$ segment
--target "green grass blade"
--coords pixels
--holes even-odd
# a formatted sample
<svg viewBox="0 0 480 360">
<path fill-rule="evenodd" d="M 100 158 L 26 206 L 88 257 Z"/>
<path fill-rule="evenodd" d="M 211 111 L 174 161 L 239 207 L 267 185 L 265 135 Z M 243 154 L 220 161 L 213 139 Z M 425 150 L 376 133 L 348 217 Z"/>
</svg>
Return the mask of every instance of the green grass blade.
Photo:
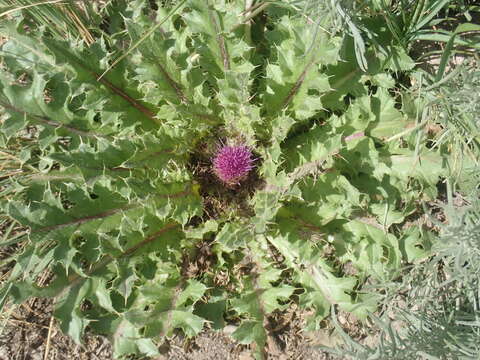
<svg viewBox="0 0 480 360">
<path fill-rule="evenodd" d="M 440 81 L 443 76 L 445 72 L 446 66 L 454 50 L 455 39 L 457 34 L 454 32 L 448 41 L 444 49 L 439 66 L 438 67 L 437 73 L 435 77 L 435 82 L 436 82 Z"/>
<path fill-rule="evenodd" d="M 448 4 L 450 3 L 450 0 L 442 0 L 435 2 L 433 5 L 426 9 L 425 14 L 425 16 L 419 19 L 415 19 L 419 21 L 417 23 L 416 21 L 412 23 L 413 26 L 410 31 L 411 33 L 415 33 L 422 28 L 428 24 L 440 11 L 442 9 Z"/>
</svg>

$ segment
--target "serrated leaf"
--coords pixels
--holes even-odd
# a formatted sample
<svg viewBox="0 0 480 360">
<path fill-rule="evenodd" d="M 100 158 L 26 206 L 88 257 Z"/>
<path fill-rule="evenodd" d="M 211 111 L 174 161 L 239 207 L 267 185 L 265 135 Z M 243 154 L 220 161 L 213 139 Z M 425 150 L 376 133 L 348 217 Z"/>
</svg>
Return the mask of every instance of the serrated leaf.
<svg viewBox="0 0 480 360">
<path fill-rule="evenodd" d="M 88 96 L 94 98 L 110 97 L 111 99 L 103 109 L 117 112 L 122 111 L 124 115 L 122 118 L 124 126 L 128 126 L 134 124 L 139 124 L 147 130 L 152 129 L 157 121 L 150 109 L 139 100 L 139 93 L 132 87 L 132 81 L 128 81 L 125 77 L 125 69 L 122 63 L 118 65 L 99 81 L 103 86 L 99 86 L 97 79 L 105 68 L 105 60 L 109 55 L 106 50 L 105 42 L 101 41 L 97 42 L 87 49 L 77 48 L 77 51 L 73 51 L 70 44 L 50 39 L 43 39 L 44 43 L 55 56 L 57 63 L 63 64 L 75 74 L 75 80 L 82 85 L 86 84 L 90 85 Z"/>
<path fill-rule="evenodd" d="M 268 34 L 267 38 L 276 50 L 274 61 L 266 66 L 266 91 L 263 99 L 267 113 L 272 116 L 285 109 L 290 108 L 298 119 L 305 119 L 312 116 L 324 108 L 320 97 L 331 89 L 327 76 L 321 72 L 319 63 L 327 64 L 332 60 L 328 57 L 321 57 L 322 52 L 328 52 L 330 46 L 328 38 L 322 34 L 314 34 L 312 27 L 306 26 L 303 22 L 284 17 L 279 23 L 276 29 Z"/>
<path fill-rule="evenodd" d="M 292 176 L 297 179 L 307 174 L 314 172 L 342 148 L 342 139 L 340 134 L 332 133 L 328 126 L 316 126 L 308 132 L 294 138 L 285 144 L 284 155 L 287 161 L 286 165 Z"/>
<path fill-rule="evenodd" d="M 389 94 L 387 90 L 383 88 L 379 88 L 376 93 L 371 99 L 371 108 L 376 117 L 375 122 L 372 123 L 367 130 L 372 136 L 379 137 L 387 137 L 392 136 L 400 132 L 406 128 L 407 122 L 403 114 L 395 108 L 395 101 Z"/>
<path fill-rule="evenodd" d="M 92 286 L 96 298 L 100 306 L 109 311 L 116 314 L 116 311 L 113 307 L 112 301 L 110 295 L 111 290 L 106 288 L 107 282 L 105 279 L 98 277 L 92 277 L 90 281 L 92 282 Z"/>
<path fill-rule="evenodd" d="M 343 232 L 336 238 L 334 243 L 339 257 L 350 260 L 358 269 L 382 279 L 388 278 L 399 272 L 400 267 L 401 257 L 398 241 L 394 235 L 386 233 L 377 227 L 370 224 L 365 221 L 351 221 L 342 225 Z"/>
<path fill-rule="evenodd" d="M 257 343 L 260 348 L 263 348 L 266 342 L 267 336 L 266 332 L 264 328 L 263 323 L 255 321 L 245 321 L 232 333 L 232 337 L 241 344 L 250 344 L 254 342 Z"/>
<path fill-rule="evenodd" d="M 64 265 L 66 273 L 68 274 L 70 268 L 73 262 L 73 260 L 78 251 L 73 245 L 71 241 L 63 241 L 56 247 L 53 256 L 55 260 Z"/>
<path fill-rule="evenodd" d="M 300 236 L 295 228 L 296 224 L 281 223 L 283 226 L 283 234 L 278 234 L 267 237 L 268 241 L 285 257 L 286 261 L 295 271 L 297 277 L 304 287 L 318 291 L 330 305 L 337 304 L 343 309 L 347 311 L 351 311 L 358 316 L 365 317 L 369 311 L 373 310 L 376 304 L 360 303 L 356 303 L 349 294 L 352 292 L 357 280 L 353 277 L 337 277 L 332 273 L 332 269 L 319 256 L 318 250 L 314 248 Z M 321 302 L 322 306 L 321 313 L 324 313 L 323 302 Z"/>
<path fill-rule="evenodd" d="M 89 282 L 84 282 L 84 283 L 73 287 L 69 291 L 59 302 L 53 314 L 60 320 L 60 327 L 64 333 L 70 335 L 77 344 L 80 344 L 83 333 L 86 327 L 90 321 L 83 315 L 80 309 L 80 305 L 89 291 Z"/>
<path fill-rule="evenodd" d="M 405 233 L 402 238 L 399 239 L 399 247 L 405 260 L 410 263 L 412 263 L 427 256 L 430 252 L 431 246 L 431 238 L 428 234 L 424 234 L 419 228 L 415 227 L 411 227 L 405 231 Z"/>
<path fill-rule="evenodd" d="M 244 58 L 249 50 L 248 46 L 243 40 L 241 36 L 232 36 L 230 30 L 238 24 L 239 14 L 244 10 L 239 2 L 217 2 L 214 7 L 209 1 L 192 0 L 187 3 L 191 11 L 183 15 L 185 20 L 192 32 L 201 35 L 194 38 L 194 47 L 200 56 L 199 62 L 203 68 L 207 69 L 210 76 L 217 78 L 223 78 L 223 71 L 234 70 L 242 70 L 242 62 L 237 63 L 237 58 Z"/>
<path fill-rule="evenodd" d="M 124 319 L 121 318 L 117 320 L 112 338 L 113 346 L 113 354 L 115 358 L 119 358 L 129 354 L 133 354 L 137 352 L 138 348 L 136 341 L 139 340 L 139 335 L 138 331 L 133 324 Z"/>
<path fill-rule="evenodd" d="M 264 191 L 259 191 L 255 194 L 255 198 L 253 200 L 254 208 L 256 216 L 251 220 L 255 226 L 255 232 L 260 234 L 266 231 L 268 225 L 272 220 L 281 206 L 280 201 L 282 194 L 277 191 L 276 192 Z"/>
<path fill-rule="evenodd" d="M 223 251 L 231 252 L 240 248 L 245 248 L 249 238 L 252 234 L 248 228 L 241 224 L 231 223 L 226 223 L 222 228 L 215 238 L 216 243 L 218 243 Z"/>
<path fill-rule="evenodd" d="M 118 264 L 118 265 L 118 276 L 115 281 L 114 285 L 117 290 L 124 298 L 126 303 L 128 298 L 132 292 L 133 286 L 138 277 L 131 267 L 126 267 L 125 264 Z"/>
<path fill-rule="evenodd" d="M 219 330 L 223 328 L 225 324 L 224 314 L 227 308 L 226 300 L 222 300 L 220 301 L 197 304 L 195 314 L 205 319 L 210 322 L 210 326 L 215 330 Z"/>
<path fill-rule="evenodd" d="M 268 313 L 270 313 L 276 310 L 285 310 L 289 305 L 280 305 L 278 301 L 280 300 L 284 301 L 288 300 L 293 293 L 295 288 L 291 286 L 281 286 L 279 287 L 272 287 L 268 289 L 261 295 L 261 299 L 264 310 Z"/>
<path fill-rule="evenodd" d="M 188 300 L 194 303 L 198 301 L 204 294 L 207 289 L 205 285 L 197 281 L 193 280 L 188 280 L 186 286 L 182 292 L 178 296 L 176 299 L 175 306 L 180 307 L 186 304 L 187 300 Z"/>
<path fill-rule="evenodd" d="M 157 356 L 160 354 L 157 346 L 151 339 L 141 338 L 136 341 L 136 345 L 138 346 L 139 351 L 147 356 Z"/>
<path fill-rule="evenodd" d="M 437 183 L 440 177 L 444 175 L 443 162 L 442 157 L 436 153 L 431 152 L 417 157 L 410 155 L 395 155 L 391 157 L 391 164 L 392 172 L 399 178 L 405 180 L 409 177 L 414 177 L 421 180 L 425 184 L 433 185 Z M 437 193 L 435 186 L 426 186 L 424 190 L 427 196 L 431 198 L 435 198 Z"/>
<path fill-rule="evenodd" d="M 172 313 L 172 323 L 173 327 L 177 328 L 181 328 L 188 337 L 192 337 L 198 334 L 203 328 L 205 320 L 189 312 L 183 311 L 174 310 Z"/>
<path fill-rule="evenodd" d="M 354 187 L 350 183 L 345 177 L 335 172 L 329 172 L 319 176 L 315 179 L 307 179 L 300 187 L 302 194 L 301 198 L 304 199 L 301 202 L 297 200 L 290 202 L 285 206 L 284 210 L 291 214 L 293 220 L 297 221 L 306 227 L 312 226 L 313 228 L 325 225 L 334 219 L 343 218 L 349 218 L 354 210 L 361 207 L 361 193 Z"/>
<path fill-rule="evenodd" d="M 186 230 L 186 236 L 190 238 L 197 239 L 201 239 L 205 236 L 204 235 L 209 233 L 216 232 L 218 228 L 218 224 L 217 221 L 209 219 L 204 223 L 202 223 L 200 227 L 193 228 Z"/>
</svg>

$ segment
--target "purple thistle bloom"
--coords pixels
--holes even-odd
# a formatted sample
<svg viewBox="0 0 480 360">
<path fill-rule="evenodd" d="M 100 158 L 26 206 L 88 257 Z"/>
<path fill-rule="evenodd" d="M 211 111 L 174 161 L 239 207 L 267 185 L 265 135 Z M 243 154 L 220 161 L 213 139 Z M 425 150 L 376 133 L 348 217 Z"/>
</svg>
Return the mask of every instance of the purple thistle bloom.
<svg viewBox="0 0 480 360">
<path fill-rule="evenodd" d="M 238 184 L 248 173 L 253 167 L 252 153 L 248 147 L 244 145 L 233 146 L 223 145 L 218 151 L 213 160 L 213 169 L 218 178 L 227 185 L 231 185 Z"/>
</svg>

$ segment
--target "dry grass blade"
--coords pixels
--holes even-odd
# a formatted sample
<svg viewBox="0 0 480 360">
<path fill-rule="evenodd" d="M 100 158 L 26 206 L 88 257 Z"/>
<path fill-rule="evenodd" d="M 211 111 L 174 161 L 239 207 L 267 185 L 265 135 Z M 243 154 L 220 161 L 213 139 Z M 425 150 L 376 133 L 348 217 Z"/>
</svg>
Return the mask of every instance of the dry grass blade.
<svg viewBox="0 0 480 360">
<path fill-rule="evenodd" d="M 4 17 L 8 17 L 20 11 L 25 11 L 29 18 L 39 25 L 44 25 L 57 35 L 63 38 L 72 36 L 75 37 L 79 36 L 89 45 L 94 43 L 95 39 L 89 29 L 93 25 L 90 14 L 93 2 L 89 2 L 84 0 L 51 0 L 34 2 L 30 0 L 0 0 L 0 6 L 7 9 L 0 13 L 0 18 Z"/>
<path fill-rule="evenodd" d="M 72 21 L 87 44 L 89 45 L 94 44 L 95 40 L 93 36 L 82 21 L 81 20 L 79 16 L 73 11 L 68 9 L 67 6 L 61 6 L 62 9 L 65 13 Z"/>
<path fill-rule="evenodd" d="M 49 352 L 50 352 L 52 332 L 54 321 L 54 320 L 53 316 L 51 316 L 49 324 L 48 332 L 47 337 L 46 345 L 44 355 L 44 360 L 47 360 L 48 358 Z"/>
<path fill-rule="evenodd" d="M 50 0 L 52 1 L 47 1 L 21 6 L 0 13 L 0 17 L 3 17 L 13 13 L 19 11 L 33 7 L 42 5 L 55 4 L 66 4 L 65 0 Z"/>
<path fill-rule="evenodd" d="M 253 6 L 252 6 L 243 12 L 242 15 L 246 17 L 242 20 L 242 22 L 234 26 L 230 31 L 234 31 L 242 25 L 246 24 L 247 23 L 256 16 L 267 8 L 271 3 L 269 2 L 262 2 L 264 3 L 257 4 Z"/>
</svg>

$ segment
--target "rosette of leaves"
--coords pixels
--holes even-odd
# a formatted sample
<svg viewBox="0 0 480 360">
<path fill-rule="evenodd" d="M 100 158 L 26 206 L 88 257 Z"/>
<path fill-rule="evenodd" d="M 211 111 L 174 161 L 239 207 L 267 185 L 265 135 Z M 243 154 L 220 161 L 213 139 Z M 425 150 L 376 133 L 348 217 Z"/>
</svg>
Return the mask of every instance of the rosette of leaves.
<svg viewBox="0 0 480 360">
<path fill-rule="evenodd" d="M 214 329 L 223 326 L 226 314 L 240 325 L 233 335 L 240 343 L 257 343 L 257 357 L 264 357 L 269 315 L 297 302 L 301 308 L 314 310 L 308 326 L 316 327 L 334 305 L 363 318 L 375 308 L 375 296 L 361 291 L 366 281 L 385 280 L 397 276 L 403 261 L 412 261 L 427 253 L 429 235 L 417 229 L 404 230 L 397 225 L 419 208 L 419 200 L 434 198 L 442 164 L 438 156 L 424 147 L 414 122 L 392 96 L 396 81 L 388 71 L 388 60 L 369 53 L 375 60 L 367 73 L 360 70 L 351 56 L 353 43 L 347 35 L 320 32 L 285 6 L 271 4 L 256 16 L 239 1 L 191 1 L 182 1 L 174 8 L 151 9 L 144 1 L 132 1 L 125 7 L 112 8 L 104 15 L 111 26 L 89 46 L 73 39 L 61 40 L 40 29 L 29 29 L 23 16 L 1 26 L 9 41 L 1 46 L 0 103 L 4 111 L 0 141 L 19 161 L 20 173 L 10 177 L 3 189 L 2 212 L 29 229 L 20 252 L 16 257 L 9 281 L 3 286 L 1 300 L 9 297 L 18 303 L 34 296 L 55 297 L 55 313 L 62 329 L 79 343 L 86 328 L 111 336 L 117 358 L 133 353 L 158 354 L 156 343 L 180 328 L 189 337 L 201 332 L 207 321 Z M 264 181 L 248 191 L 247 202 L 228 207 L 242 191 L 242 182 L 221 198 L 221 183 L 202 182 L 192 163 L 195 154 L 210 146 L 213 138 L 239 139 L 261 157 L 253 171 Z M 226 211 L 211 216 L 205 206 L 205 196 L 218 196 Z M 37 285 L 40 275 L 50 279 L 46 286 Z"/>
</svg>

